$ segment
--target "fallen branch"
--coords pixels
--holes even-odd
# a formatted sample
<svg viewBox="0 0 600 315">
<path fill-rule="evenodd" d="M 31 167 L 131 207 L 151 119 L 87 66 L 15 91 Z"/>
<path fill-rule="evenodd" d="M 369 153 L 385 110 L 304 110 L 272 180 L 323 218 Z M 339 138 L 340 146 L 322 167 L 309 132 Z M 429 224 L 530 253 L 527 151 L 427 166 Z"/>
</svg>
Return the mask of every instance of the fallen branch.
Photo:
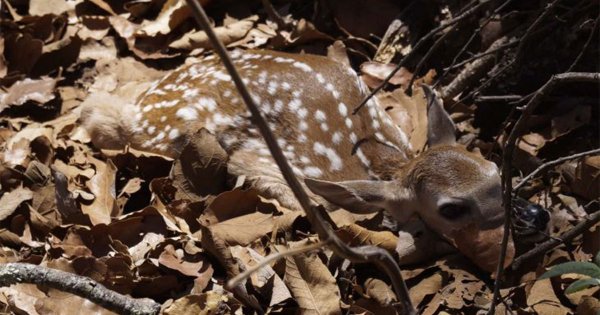
<svg viewBox="0 0 600 315">
<path fill-rule="evenodd" d="M 600 210 L 594 213 L 589 215 L 582 220 L 574 227 L 557 238 L 552 238 L 542 243 L 537 245 L 531 250 L 516 258 L 511 265 L 511 270 L 516 270 L 526 261 L 532 258 L 543 254 L 562 244 L 569 242 L 576 237 L 588 230 L 600 221 Z"/>
<path fill-rule="evenodd" d="M 384 249 L 373 246 L 365 246 L 353 248 L 344 243 L 335 233 L 325 218 L 327 214 L 320 205 L 315 207 L 300 182 L 296 177 L 269 127 L 242 80 L 223 44 L 217 37 L 202 6 L 195 0 L 186 0 L 192 11 L 197 22 L 206 33 L 213 46 L 231 77 L 241 97 L 251 113 L 253 122 L 259 129 L 274 159 L 281 171 L 283 176 L 299 203 L 305 211 L 307 218 L 323 242 L 329 242 L 331 250 L 337 255 L 355 262 L 369 262 L 374 264 L 385 271 L 390 278 L 403 309 L 404 314 L 414 315 L 416 312 L 411 302 L 407 287 L 403 279 L 398 265 L 392 255 Z"/>
<path fill-rule="evenodd" d="M 541 102 L 543 98 L 555 88 L 557 84 L 569 82 L 591 82 L 596 83 L 600 82 L 600 73 L 562 73 L 551 77 L 542 87 L 535 92 L 529 101 L 524 107 L 521 115 L 515 124 L 507 138 L 502 158 L 502 176 L 503 198 L 503 204 L 505 208 L 504 231 L 501 246 L 501 250 L 496 271 L 497 276 L 495 281 L 493 298 L 488 315 L 495 314 L 495 306 L 499 300 L 501 280 L 504 272 L 503 263 L 506 257 L 506 251 L 510 234 L 512 207 L 512 200 L 513 192 L 511 171 L 512 165 L 512 158 L 518 137 L 522 134 L 526 126 L 526 123 L 533 112 Z"/>
<path fill-rule="evenodd" d="M 315 250 L 320 249 L 328 245 L 329 241 L 324 241 L 301 247 L 292 249 L 285 251 L 275 253 L 270 255 L 266 257 L 256 265 L 247 270 L 231 279 L 227 283 L 227 288 L 232 288 L 236 286 L 248 278 L 254 273 L 272 262 L 288 256 L 291 256 L 309 252 Z"/>
<path fill-rule="evenodd" d="M 157 314 L 160 310 L 161 305 L 150 299 L 135 299 L 108 289 L 99 283 L 89 278 L 71 273 L 36 265 L 21 263 L 8 263 L 0 265 L 0 286 L 7 286 L 19 283 L 27 283 L 45 286 L 76 295 L 89 300 L 111 311 L 121 314 Z"/>
</svg>

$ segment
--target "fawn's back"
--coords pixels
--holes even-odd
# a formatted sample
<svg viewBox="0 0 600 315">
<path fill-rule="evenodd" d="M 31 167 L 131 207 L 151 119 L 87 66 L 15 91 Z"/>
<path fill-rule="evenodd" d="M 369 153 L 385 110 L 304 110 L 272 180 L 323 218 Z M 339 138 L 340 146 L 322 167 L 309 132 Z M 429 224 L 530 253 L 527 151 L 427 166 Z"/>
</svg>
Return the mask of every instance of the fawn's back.
<svg viewBox="0 0 600 315">
<path fill-rule="evenodd" d="M 360 141 L 372 139 L 391 149 L 402 153 L 404 158 L 408 155 L 407 140 L 373 101 L 364 110 L 368 116 L 352 115 L 351 111 L 365 96 L 365 89 L 354 71 L 336 62 L 319 56 L 305 55 L 299 60 L 289 54 L 233 51 L 232 56 L 236 66 L 273 131 L 297 175 L 331 180 L 367 178 L 371 159 L 377 159 L 378 155 L 366 156 L 362 149 L 354 146 Z M 230 153 L 240 150 L 255 154 L 263 163 L 270 159 L 270 155 L 257 129 L 251 124 L 246 106 L 241 100 L 229 76 L 218 58 L 208 57 L 197 63 L 176 70 L 157 83 L 142 96 L 135 108 L 128 133 L 129 143 L 135 148 L 175 157 L 182 148 L 186 136 L 203 127 L 218 135 L 220 143 Z"/>
<path fill-rule="evenodd" d="M 369 92 L 352 69 L 327 58 L 310 55 L 296 55 L 274 52 L 251 52 L 235 51 L 231 53 L 236 66 L 297 175 L 303 178 L 315 197 L 320 196 L 332 204 L 357 212 L 386 211 L 402 223 L 417 214 L 430 227 L 487 270 L 493 270 L 498 256 L 503 214 L 498 168 L 479 154 L 469 152 L 455 142 L 454 125 L 439 102 L 432 97 L 428 112 L 428 142 L 430 149 L 417 156 L 413 155 L 407 137 L 399 127 L 394 125 L 383 109 L 373 99 L 354 116 L 351 111 Z M 229 154 L 228 173 L 242 176 L 262 194 L 276 199 L 283 205 L 292 209 L 300 208 L 282 177 L 256 127 L 252 125 L 249 112 L 239 97 L 230 77 L 218 58 L 208 57 L 197 63 L 179 68 L 152 86 L 139 100 L 137 104 L 121 107 L 109 104 L 83 107 L 81 118 L 96 145 L 103 148 L 119 148 L 128 144 L 134 148 L 174 157 L 181 151 L 188 138 L 201 128 L 210 130 Z"/>
</svg>

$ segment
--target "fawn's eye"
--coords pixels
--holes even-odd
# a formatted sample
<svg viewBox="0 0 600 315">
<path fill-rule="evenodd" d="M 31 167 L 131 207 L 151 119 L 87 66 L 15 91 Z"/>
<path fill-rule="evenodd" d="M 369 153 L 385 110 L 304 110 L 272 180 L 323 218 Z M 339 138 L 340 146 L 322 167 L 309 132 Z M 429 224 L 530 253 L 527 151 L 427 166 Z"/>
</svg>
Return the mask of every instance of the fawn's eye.
<svg viewBox="0 0 600 315">
<path fill-rule="evenodd" d="M 468 206 L 462 204 L 452 203 L 446 203 L 439 208 L 439 213 L 445 218 L 449 220 L 456 220 L 461 218 L 469 214 L 470 210 Z"/>
</svg>

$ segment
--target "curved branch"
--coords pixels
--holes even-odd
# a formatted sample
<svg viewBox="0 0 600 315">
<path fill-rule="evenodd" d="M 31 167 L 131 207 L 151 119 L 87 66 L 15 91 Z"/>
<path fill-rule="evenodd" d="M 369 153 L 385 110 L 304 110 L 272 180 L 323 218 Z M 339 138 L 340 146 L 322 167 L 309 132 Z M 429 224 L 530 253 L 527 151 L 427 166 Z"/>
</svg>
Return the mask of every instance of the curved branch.
<svg viewBox="0 0 600 315">
<path fill-rule="evenodd" d="M 27 283 L 41 285 L 53 288 L 61 291 L 68 292 L 89 300 L 102 307 L 120 314 L 157 314 L 160 310 L 161 305 L 150 299 L 135 299 L 108 289 L 99 283 L 89 278 L 63 271 L 25 263 L 8 263 L 6 264 L 0 264 L 0 286 L 7 286 L 19 283 Z"/>
</svg>

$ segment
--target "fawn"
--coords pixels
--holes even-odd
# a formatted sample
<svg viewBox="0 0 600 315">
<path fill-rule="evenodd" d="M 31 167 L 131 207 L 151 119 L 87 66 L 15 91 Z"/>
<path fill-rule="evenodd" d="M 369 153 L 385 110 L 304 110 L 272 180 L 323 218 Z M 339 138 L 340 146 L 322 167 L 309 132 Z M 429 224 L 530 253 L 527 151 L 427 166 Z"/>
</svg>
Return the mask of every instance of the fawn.
<svg viewBox="0 0 600 315">
<path fill-rule="evenodd" d="M 493 271 L 498 259 L 504 212 L 501 202 L 501 188 L 498 167 L 478 154 L 470 152 L 455 142 L 455 126 L 437 98 L 433 97 L 428 110 L 428 149 L 416 157 L 406 135 L 379 106 L 374 98 L 354 116 L 351 111 L 368 93 L 367 87 L 350 67 L 321 56 L 288 54 L 279 52 L 234 50 L 229 54 L 278 140 L 296 175 L 304 179 L 306 185 L 314 194 L 315 200 L 322 201 L 319 195 L 331 204 L 355 212 L 363 213 L 384 210 L 401 223 L 416 214 L 431 228 L 486 270 Z M 292 209 L 300 208 L 272 158 L 261 136 L 249 119 L 250 115 L 239 96 L 229 76 L 217 57 L 209 56 L 194 64 L 181 67 L 157 82 L 141 96 L 136 105 L 120 106 L 107 102 L 101 106 L 82 106 L 81 122 L 89 132 L 95 145 L 100 148 L 115 149 L 127 146 L 175 158 L 186 143 L 186 139 L 201 127 L 213 132 L 230 157 L 227 171 L 234 176 L 244 175 L 249 184 L 263 195 L 277 199 L 283 205 Z M 506 263 L 510 262 L 514 251 L 511 240 Z"/>
</svg>

